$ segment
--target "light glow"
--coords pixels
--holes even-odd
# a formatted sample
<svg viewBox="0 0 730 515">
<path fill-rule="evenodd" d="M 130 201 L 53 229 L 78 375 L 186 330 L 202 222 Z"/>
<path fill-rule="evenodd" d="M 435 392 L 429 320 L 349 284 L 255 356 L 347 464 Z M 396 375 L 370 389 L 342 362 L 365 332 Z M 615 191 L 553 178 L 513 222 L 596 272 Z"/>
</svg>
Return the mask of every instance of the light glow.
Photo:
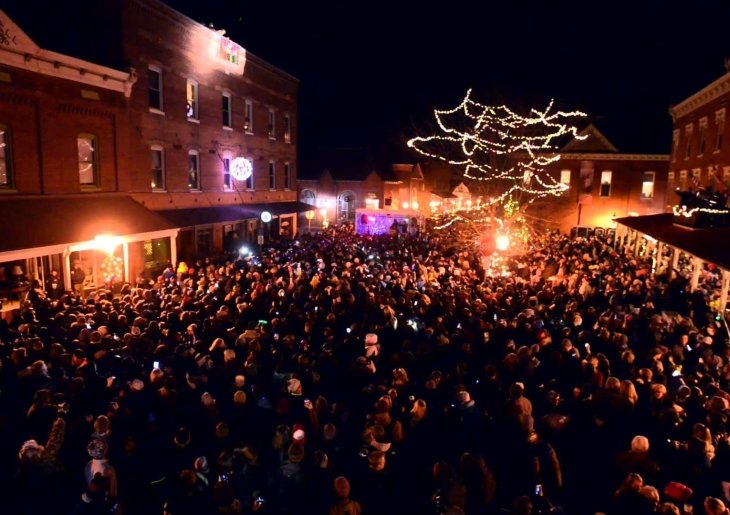
<svg viewBox="0 0 730 515">
<path fill-rule="evenodd" d="M 123 242 L 120 237 L 111 235 L 97 235 L 94 240 L 94 248 L 103 251 L 108 254 L 112 254 L 115 250 L 116 246 Z"/>
<path fill-rule="evenodd" d="M 497 249 L 501 251 L 505 251 L 509 248 L 510 240 L 508 236 L 504 235 L 499 235 L 496 239 L 496 245 Z"/>
<path fill-rule="evenodd" d="M 239 181 L 244 181 L 248 179 L 252 174 L 253 168 L 251 160 L 243 157 L 237 157 L 231 161 L 230 170 L 231 176 L 235 179 Z"/>
</svg>

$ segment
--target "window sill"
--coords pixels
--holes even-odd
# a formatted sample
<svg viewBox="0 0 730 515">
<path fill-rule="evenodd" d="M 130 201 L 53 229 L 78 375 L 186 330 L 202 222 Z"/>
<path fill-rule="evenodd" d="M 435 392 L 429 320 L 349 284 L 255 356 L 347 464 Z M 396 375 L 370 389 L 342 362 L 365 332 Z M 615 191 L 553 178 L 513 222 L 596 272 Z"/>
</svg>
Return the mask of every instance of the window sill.
<svg viewBox="0 0 730 515">
<path fill-rule="evenodd" d="M 284 141 L 287 144 L 291 144 L 291 139 L 289 138 L 285 138 Z"/>
<path fill-rule="evenodd" d="M 654 197 L 640 197 L 640 200 L 643 201 L 653 201 L 654 199 Z"/>
<path fill-rule="evenodd" d="M 5 188 L 0 188 L 0 195 L 7 194 L 14 194 L 18 193 L 18 190 L 14 188 L 3 187 Z"/>
<path fill-rule="evenodd" d="M 191 123 L 199 124 L 201 123 L 200 120 L 196 118 L 189 117 L 188 116 L 187 121 Z"/>
<path fill-rule="evenodd" d="M 233 127 L 229 126 L 224 126 L 226 125 L 222 126 L 222 129 L 226 131 L 233 131 Z"/>
<path fill-rule="evenodd" d="M 276 138 L 271 136 L 270 135 L 268 139 L 271 141 L 276 141 Z"/>
<path fill-rule="evenodd" d="M 81 185 L 81 188 L 80 186 L 82 192 L 98 192 L 102 191 L 101 187 L 94 185 Z"/>
<path fill-rule="evenodd" d="M 254 135 L 254 132 L 251 130 L 245 130 L 245 134 L 248 135 Z"/>
<path fill-rule="evenodd" d="M 167 190 L 165 189 L 154 188 L 153 190 L 152 188 L 152 193 L 167 193 Z"/>
<path fill-rule="evenodd" d="M 158 115 L 165 116 L 165 112 L 162 110 L 156 108 L 150 107 L 149 109 L 149 113 Z"/>
<path fill-rule="evenodd" d="M 189 193 L 193 193 L 198 194 L 203 193 L 203 190 L 201 189 L 189 189 L 188 191 Z"/>
</svg>

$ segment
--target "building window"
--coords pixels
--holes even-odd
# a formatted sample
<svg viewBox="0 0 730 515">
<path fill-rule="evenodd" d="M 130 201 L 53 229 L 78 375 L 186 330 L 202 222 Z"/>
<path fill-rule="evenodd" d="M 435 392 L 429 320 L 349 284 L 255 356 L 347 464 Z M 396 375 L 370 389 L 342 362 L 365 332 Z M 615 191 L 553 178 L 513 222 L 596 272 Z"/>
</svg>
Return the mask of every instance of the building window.
<svg viewBox="0 0 730 515">
<path fill-rule="evenodd" d="M 231 161 L 230 157 L 223 157 L 223 183 L 225 189 L 233 189 L 232 185 L 231 168 Z"/>
<path fill-rule="evenodd" d="M 288 162 L 284 164 L 284 189 L 289 190 L 291 189 L 291 171 L 290 162 L 289 164 Z"/>
<path fill-rule="evenodd" d="M 681 187 L 683 188 L 686 186 L 687 176 L 687 170 L 681 170 L 679 173 L 679 178 Z"/>
<path fill-rule="evenodd" d="M 268 128 L 269 139 L 276 139 L 276 118 L 274 110 L 270 109 L 269 111 Z"/>
<path fill-rule="evenodd" d="M 0 124 L 0 188 L 3 189 L 13 188 L 14 184 L 13 177 L 12 158 L 10 144 L 10 132 L 8 127 Z"/>
<path fill-rule="evenodd" d="M 254 129 L 253 128 L 253 124 L 254 120 L 253 115 L 254 114 L 253 109 L 253 104 L 251 100 L 245 100 L 245 118 L 244 129 L 247 134 L 253 134 Z"/>
<path fill-rule="evenodd" d="M 601 171 L 600 197 L 610 197 L 611 189 L 612 175 L 612 171 Z"/>
<path fill-rule="evenodd" d="M 693 132 L 692 128 L 692 124 L 687 124 L 685 128 L 685 135 L 686 139 L 685 146 L 685 159 L 689 159 L 691 151 L 691 146 L 692 132 Z"/>
<path fill-rule="evenodd" d="M 151 188 L 154 190 L 165 190 L 164 158 L 164 151 L 162 146 L 151 146 Z"/>
<path fill-rule="evenodd" d="M 199 119 L 199 87 L 197 82 L 192 79 L 187 79 L 186 100 L 186 110 L 187 118 L 197 120 Z"/>
<path fill-rule="evenodd" d="M 707 117 L 700 118 L 699 127 L 699 146 L 698 155 L 701 156 L 704 154 L 706 145 L 707 125 Z"/>
<path fill-rule="evenodd" d="M 191 150 L 188 156 L 188 172 L 189 176 L 188 181 L 188 186 L 190 190 L 194 190 L 196 191 L 201 189 L 200 170 L 199 155 L 197 151 Z"/>
<path fill-rule="evenodd" d="M 675 129 L 673 132 L 672 154 L 672 162 L 676 161 L 678 150 L 680 133 L 679 129 Z"/>
<path fill-rule="evenodd" d="M 149 108 L 161 111 L 163 110 L 163 91 L 162 72 L 160 68 L 153 66 L 149 66 L 148 69 L 149 95 Z"/>
<path fill-rule="evenodd" d="M 700 168 L 696 168 L 692 170 L 692 174 L 691 179 L 692 186 L 695 190 L 701 186 L 701 177 L 702 169 Z"/>
<path fill-rule="evenodd" d="M 289 114 L 284 115 L 284 141 L 287 143 L 291 143 L 291 118 Z"/>
<path fill-rule="evenodd" d="M 560 175 L 560 183 L 568 187 L 570 187 L 571 177 L 571 170 L 561 170 Z"/>
<path fill-rule="evenodd" d="M 80 134 L 77 139 L 79 174 L 80 186 L 98 186 L 98 181 L 97 143 L 95 136 L 87 134 Z"/>
<path fill-rule="evenodd" d="M 722 149 L 724 136 L 725 118 L 725 108 L 718 110 L 715 114 L 715 121 L 717 129 L 715 145 L 715 152 L 718 152 Z"/>
<path fill-rule="evenodd" d="M 306 189 L 301 191 L 300 197 L 300 201 L 303 203 L 308 204 L 312 206 L 316 206 L 316 194 L 312 190 Z"/>
<path fill-rule="evenodd" d="M 269 165 L 269 189 L 271 190 L 275 190 L 276 188 L 276 177 L 275 162 L 270 160 Z"/>
<path fill-rule="evenodd" d="M 730 183 L 730 166 L 725 166 L 727 167 L 723 167 L 723 182 L 727 187 Z"/>
<path fill-rule="evenodd" d="M 655 172 L 648 171 L 650 172 L 643 172 L 642 178 L 642 182 L 641 199 L 653 199 L 654 195 Z"/>
<path fill-rule="evenodd" d="M 231 97 L 229 93 L 223 93 L 222 98 L 222 123 L 223 127 L 232 127 L 232 102 Z"/>
<path fill-rule="evenodd" d="M 671 186 L 673 186 L 675 179 L 675 173 L 674 171 L 670 171 L 669 173 L 668 171 L 668 184 Z"/>
<path fill-rule="evenodd" d="M 254 172 L 253 167 L 252 165 L 251 174 L 246 178 L 245 182 L 245 186 L 247 190 L 253 191 L 254 189 Z M 252 164 L 253 166 L 253 161 Z"/>
</svg>

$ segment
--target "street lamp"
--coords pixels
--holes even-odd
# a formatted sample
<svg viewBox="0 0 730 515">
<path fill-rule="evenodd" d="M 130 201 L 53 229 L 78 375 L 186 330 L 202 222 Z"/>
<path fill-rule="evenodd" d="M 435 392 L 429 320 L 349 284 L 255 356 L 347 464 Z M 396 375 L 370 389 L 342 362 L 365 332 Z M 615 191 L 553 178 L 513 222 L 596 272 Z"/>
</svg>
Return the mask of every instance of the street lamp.
<svg viewBox="0 0 730 515">
<path fill-rule="evenodd" d="M 311 222 L 315 215 L 314 211 L 312 210 L 305 212 L 305 217 L 308 221 L 308 232 L 311 233 Z"/>
</svg>

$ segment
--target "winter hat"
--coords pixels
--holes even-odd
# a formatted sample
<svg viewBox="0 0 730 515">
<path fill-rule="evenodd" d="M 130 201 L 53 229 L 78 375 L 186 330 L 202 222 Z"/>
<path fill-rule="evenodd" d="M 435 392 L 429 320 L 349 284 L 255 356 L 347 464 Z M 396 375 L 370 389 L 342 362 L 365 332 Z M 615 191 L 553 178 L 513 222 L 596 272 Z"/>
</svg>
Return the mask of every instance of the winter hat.
<svg viewBox="0 0 730 515">
<path fill-rule="evenodd" d="M 683 503 L 689 499 L 693 495 L 693 490 L 687 486 L 679 482 L 671 481 L 666 486 L 664 490 L 664 495 L 668 497 L 671 500 L 678 503 Z"/>
<path fill-rule="evenodd" d="M 302 390 L 301 381 L 296 378 L 290 378 L 287 382 L 287 390 L 291 395 L 296 396 L 302 396 Z"/>
<path fill-rule="evenodd" d="M 98 460 L 105 459 L 108 451 L 108 445 L 104 440 L 100 439 L 92 439 L 87 446 L 87 451 L 91 458 Z"/>
<path fill-rule="evenodd" d="M 194 467 L 197 472 L 206 473 L 208 473 L 210 469 L 209 468 L 208 460 L 205 456 L 201 456 L 197 458 L 196 459 L 194 463 Z"/>
<path fill-rule="evenodd" d="M 38 444 L 36 440 L 32 439 L 23 443 L 20 449 L 19 454 L 19 460 L 24 463 L 37 463 L 42 457 L 44 450 L 44 446 Z"/>
<path fill-rule="evenodd" d="M 350 484 L 347 478 L 343 476 L 340 476 L 335 479 L 333 483 L 335 494 L 338 498 L 345 499 L 349 497 L 350 493 Z"/>
</svg>

